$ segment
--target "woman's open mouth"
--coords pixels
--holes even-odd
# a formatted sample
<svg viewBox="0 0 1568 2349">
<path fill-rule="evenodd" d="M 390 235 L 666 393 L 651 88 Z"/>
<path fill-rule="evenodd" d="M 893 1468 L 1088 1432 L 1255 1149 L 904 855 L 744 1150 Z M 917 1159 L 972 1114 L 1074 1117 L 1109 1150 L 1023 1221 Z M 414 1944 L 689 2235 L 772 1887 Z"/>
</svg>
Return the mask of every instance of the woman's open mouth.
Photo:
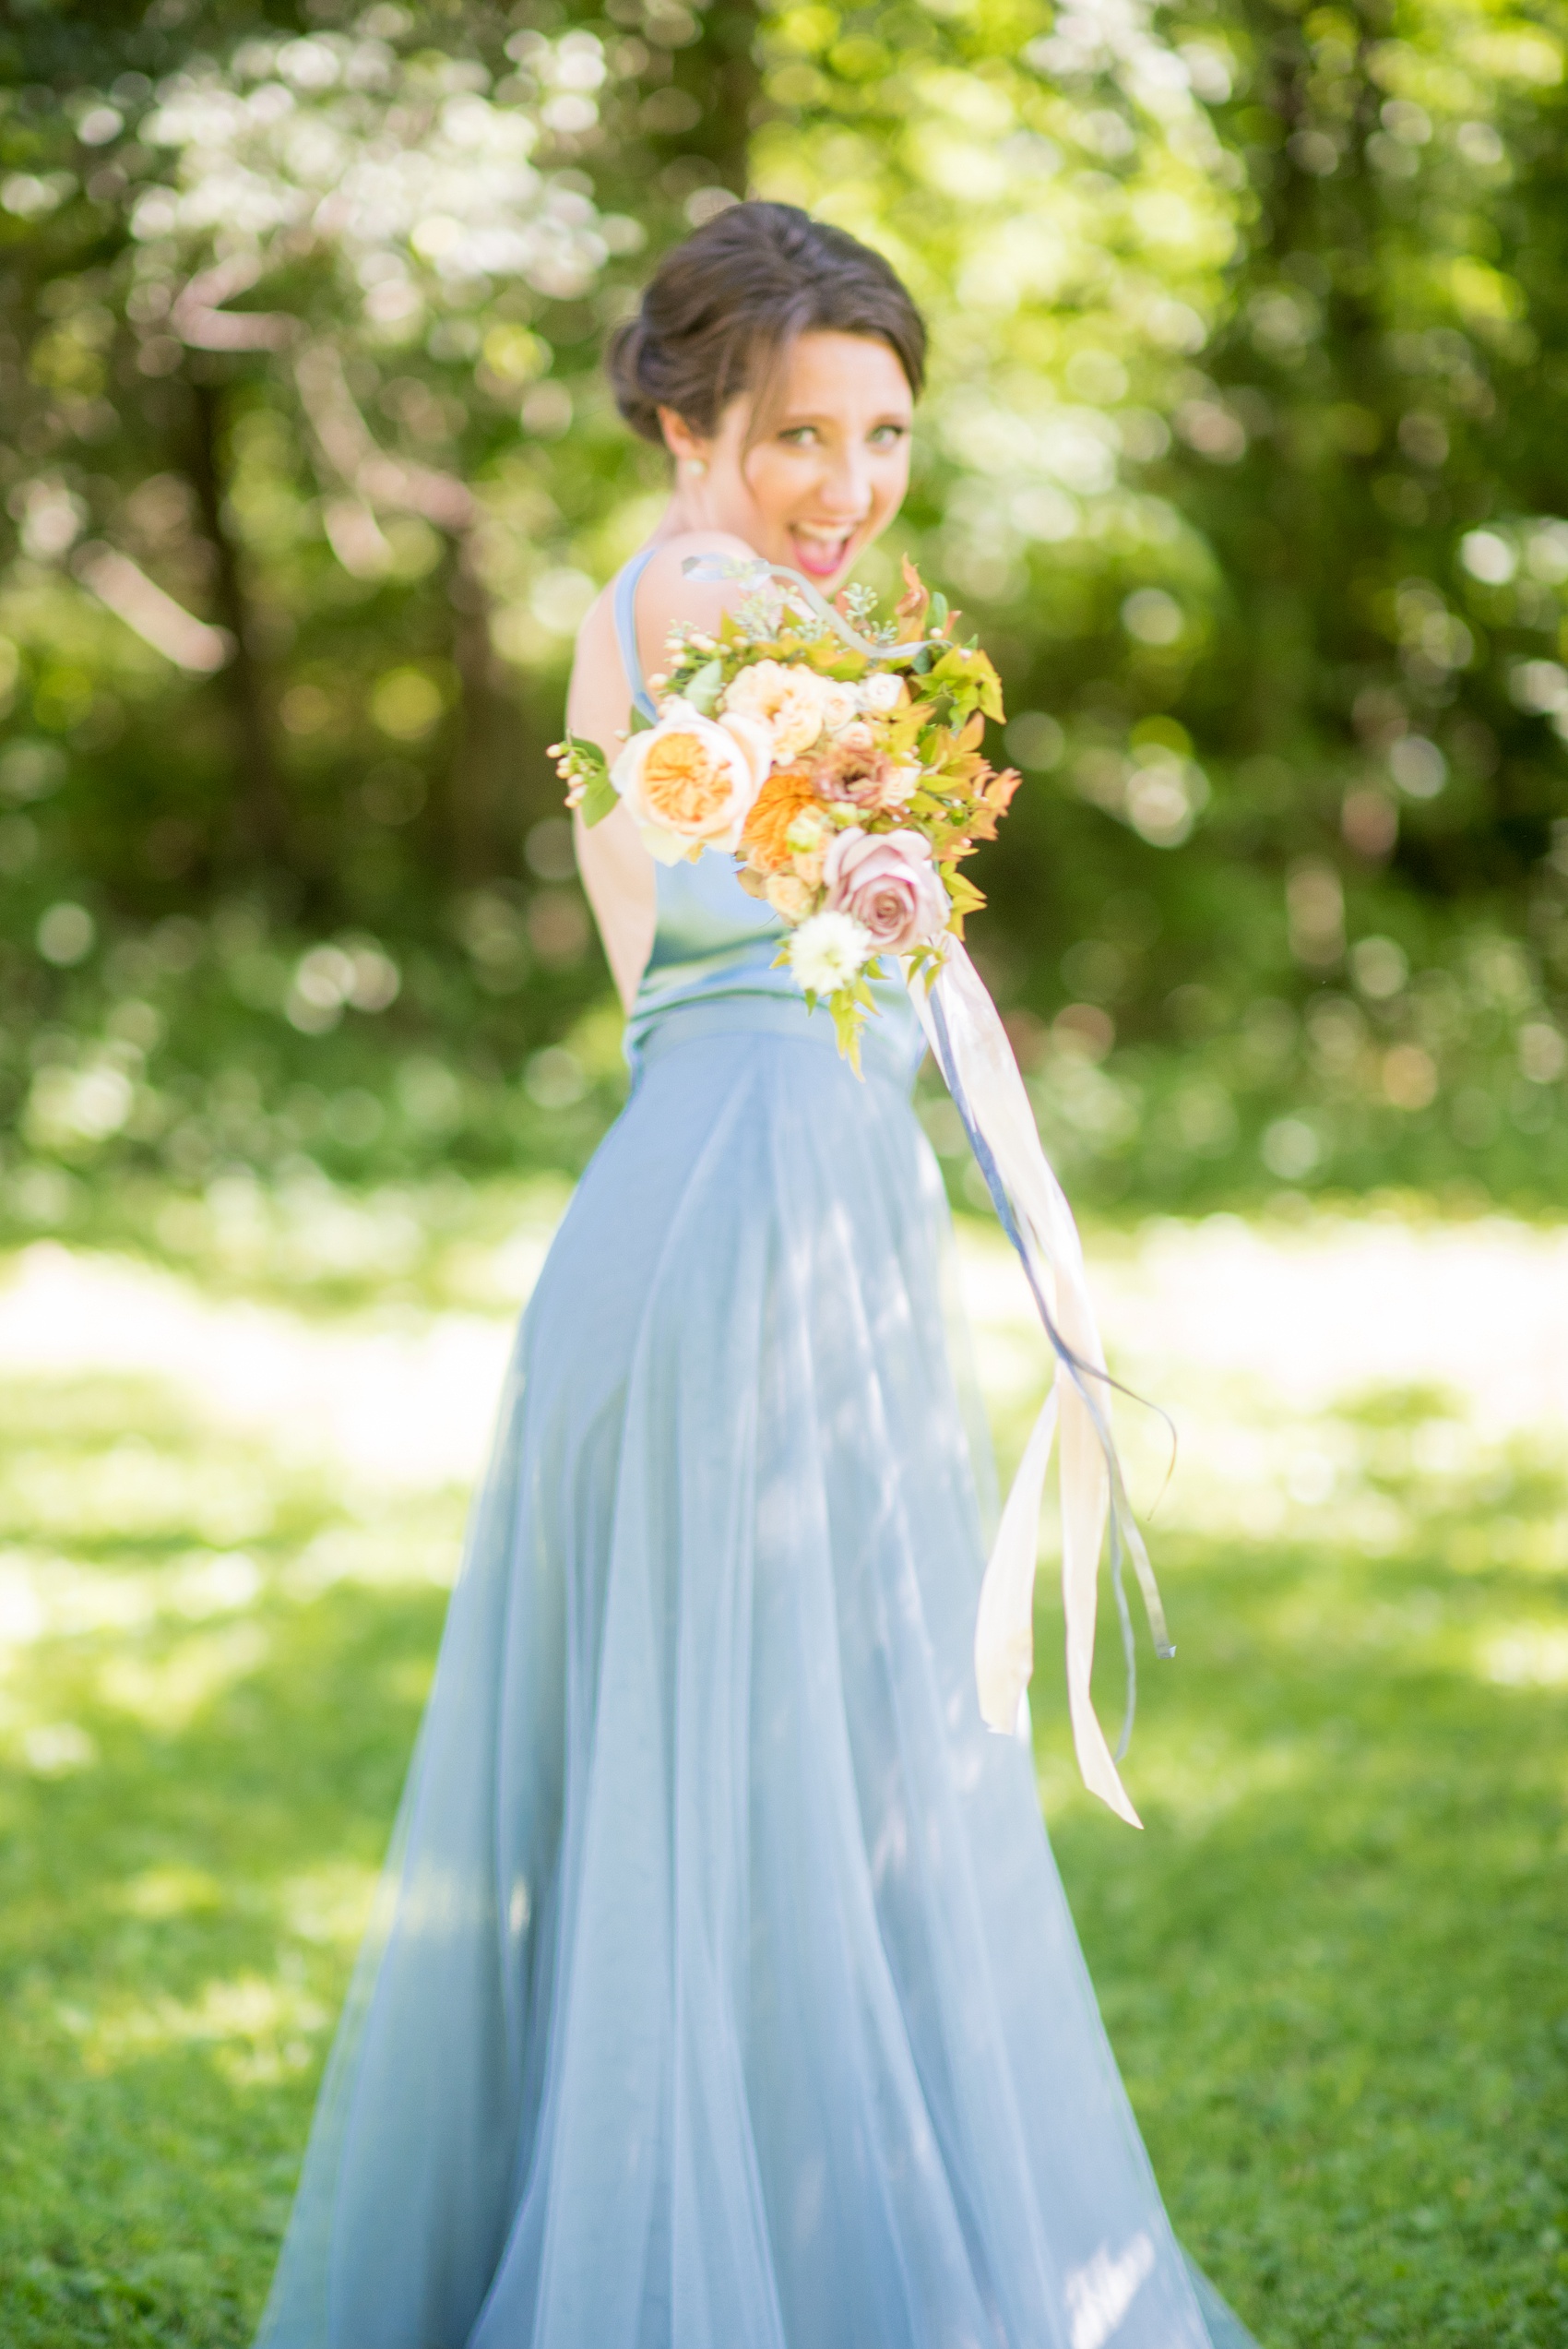
<svg viewBox="0 0 1568 2349">
<path fill-rule="evenodd" d="M 831 578 L 844 566 L 855 534 L 854 528 L 824 528 L 794 524 L 789 531 L 796 566 L 807 577 L 824 579 Z"/>
</svg>

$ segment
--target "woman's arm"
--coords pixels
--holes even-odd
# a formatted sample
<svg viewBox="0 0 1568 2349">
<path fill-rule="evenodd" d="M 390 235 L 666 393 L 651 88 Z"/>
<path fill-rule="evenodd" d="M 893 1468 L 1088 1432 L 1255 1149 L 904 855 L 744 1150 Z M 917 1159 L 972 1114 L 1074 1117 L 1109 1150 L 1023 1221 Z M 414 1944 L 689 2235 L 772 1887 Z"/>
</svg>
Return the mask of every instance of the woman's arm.
<svg viewBox="0 0 1568 2349">
<path fill-rule="evenodd" d="M 573 819 L 579 870 L 623 1005 L 629 1011 L 652 947 L 657 921 L 657 870 L 624 808 L 619 806 L 591 829 Z M 744 590 L 734 581 L 695 583 L 684 577 L 683 561 L 697 554 L 749 557 L 753 552 L 743 542 L 721 532 L 683 533 L 662 543 L 637 583 L 636 603 L 638 646 L 645 679 L 660 669 L 670 628 L 677 622 L 711 631 Z M 631 698 L 615 632 L 612 591 L 608 590 L 593 604 L 580 629 L 566 706 L 568 731 L 597 743 L 612 764 L 622 746 L 630 720 Z"/>
<path fill-rule="evenodd" d="M 626 810 L 619 805 L 590 830 L 575 813 L 573 822 L 577 864 L 624 1008 L 629 1011 L 652 947 L 657 919 L 657 871 Z M 621 748 L 630 716 L 630 694 L 619 653 L 608 591 L 591 607 L 579 633 L 565 715 L 569 733 L 597 743 L 612 764 Z"/>
</svg>

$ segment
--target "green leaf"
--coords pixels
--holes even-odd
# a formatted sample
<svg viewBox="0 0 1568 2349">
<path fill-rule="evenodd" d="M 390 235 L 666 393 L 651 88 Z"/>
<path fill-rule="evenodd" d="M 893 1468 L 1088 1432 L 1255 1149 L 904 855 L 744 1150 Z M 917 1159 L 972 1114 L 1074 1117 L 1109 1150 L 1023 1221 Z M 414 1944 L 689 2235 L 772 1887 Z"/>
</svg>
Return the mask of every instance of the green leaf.
<svg viewBox="0 0 1568 2349">
<path fill-rule="evenodd" d="M 703 716 L 711 715 L 724 683 L 724 663 L 715 657 L 697 670 L 683 688 L 683 698 Z"/>
<path fill-rule="evenodd" d="M 585 827 L 591 829 L 605 818 L 619 802 L 619 794 L 611 781 L 607 770 L 601 770 L 588 778 L 579 810 Z"/>
<path fill-rule="evenodd" d="M 849 1064 L 857 1078 L 861 1077 L 860 1037 L 865 1015 L 851 988 L 841 988 L 835 991 L 829 1001 L 839 1053 Z"/>
<path fill-rule="evenodd" d="M 639 706 L 634 705 L 631 712 L 628 729 L 629 735 L 637 733 L 644 731 L 651 731 L 658 721 L 648 716 Z"/>
</svg>

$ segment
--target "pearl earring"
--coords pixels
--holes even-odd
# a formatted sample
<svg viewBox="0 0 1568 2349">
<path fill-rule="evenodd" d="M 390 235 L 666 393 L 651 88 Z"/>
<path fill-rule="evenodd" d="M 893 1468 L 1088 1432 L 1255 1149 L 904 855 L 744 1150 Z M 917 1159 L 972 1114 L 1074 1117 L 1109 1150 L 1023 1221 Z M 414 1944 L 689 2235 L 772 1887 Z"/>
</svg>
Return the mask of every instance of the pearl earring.
<svg viewBox="0 0 1568 2349">
<path fill-rule="evenodd" d="M 687 470 L 690 475 L 699 479 L 706 476 L 707 470 L 707 461 L 699 459 L 688 460 Z"/>
</svg>

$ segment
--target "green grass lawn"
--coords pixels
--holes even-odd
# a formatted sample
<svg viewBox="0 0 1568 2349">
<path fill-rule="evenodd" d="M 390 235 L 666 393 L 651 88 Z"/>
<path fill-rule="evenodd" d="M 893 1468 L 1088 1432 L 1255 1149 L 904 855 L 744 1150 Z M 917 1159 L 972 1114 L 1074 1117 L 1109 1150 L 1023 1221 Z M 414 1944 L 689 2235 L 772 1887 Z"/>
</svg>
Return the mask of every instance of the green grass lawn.
<svg viewBox="0 0 1568 2349">
<path fill-rule="evenodd" d="M 1035 1716 L 1044 1800 L 1111 2033 L 1179 2230 L 1268 2349 L 1334 2343 L 1558 2345 L 1568 2340 L 1568 1597 L 1562 1463 L 1524 1437 L 1476 1439 L 1439 1475 L 1431 1430 L 1464 1428 L 1454 1397 L 1413 1388 L 1349 1400 L 1334 1413 L 1336 1492 L 1249 1534 L 1198 1488 L 1156 1539 L 1180 1656 L 1150 1668 L 1128 1776 L 1148 1831 L 1134 1837 L 1073 1788 L 1050 1593 L 1042 1594 Z M 189 1383 L 11 1366 L 0 1381 L 0 2340 L 6 2349 L 248 2342 L 265 2292 L 332 2025 L 427 1685 L 464 1513 L 460 1485 L 437 1480 L 397 1494 L 274 1431 L 214 1421 Z M 315 1299 L 297 1313 L 302 1346 L 331 1336 L 334 1315 Z M 1116 1657 L 1105 1656 L 1103 1712 L 1118 1705 Z"/>
</svg>

